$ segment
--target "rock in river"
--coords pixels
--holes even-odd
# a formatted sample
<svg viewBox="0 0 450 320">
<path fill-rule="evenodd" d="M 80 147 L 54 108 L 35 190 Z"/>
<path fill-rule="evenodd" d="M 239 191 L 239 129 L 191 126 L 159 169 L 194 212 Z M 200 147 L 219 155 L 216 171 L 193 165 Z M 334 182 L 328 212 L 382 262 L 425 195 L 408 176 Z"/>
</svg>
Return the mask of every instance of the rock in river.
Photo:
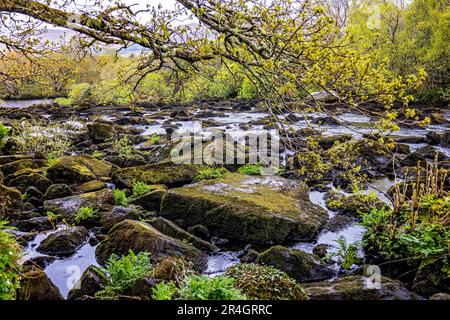
<svg viewBox="0 0 450 320">
<path fill-rule="evenodd" d="M 335 272 L 324 264 L 319 257 L 296 249 L 290 249 L 280 246 L 275 246 L 260 254 L 256 262 L 262 264 L 270 265 L 285 272 L 294 279 L 300 282 L 319 281 L 335 276 Z"/>
<path fill-rule="evenodd" d="M 73 253 L 85 242 L 88 235 L 87 230 L 83 227 L 73 227 L 61 230 L 51 234 L 44 240 L 42 242 L 37 249 L 37 251 L 45 254 L 52 255 L 64 256 L 69 255 Z"/>
<path fill-rule="evenodd" d="M 224 178 L 204 181 L 194 184 L 169 190 L 163 200 L 161 207 L 161 216 L 173 221 L 182 220 L 184 228 L 198 224 L 204 225 L 210 232 L 212 236 L 263 244 L 280 243 L 287 241 L 308 241 L 314 238 L 328 218 L 327 212 L 319 206 L 312 203 L 309 199 L 308 187 L 304 184 L 279 177 L 253 177 L 236 174 L 228 174 Z"/>
<path fill-rule="evenodd" d="M 47 171 L 47 178 L 48 178 L 57 183 L 65 183 L 69 184 L 78 183 L 83 183 L 88 181 L 95 180 L 101 177 L 109 177 L 112 169 L 112 164 L 101 160 L 99 160 L 87 155 L 78 155 L 76 156 L 64 156 L 56 160 L 56 161 Z"/>
<path fill-rule="evenodd" d="M 115 199 L 113 190 L 109 189 L 104 189 L 99 191 L 72 196 L 58 199 L 48 200 L 44 202 L 44 211 L 50 211 L 56 214 L 60 214 L 63 218 L 72 218 L 76 213 L 80 207 L 90 207 L 96 209 L 104 205 L 115 205 Z"/>
<path fill-rule="evenodd" d="M 306 283 L 302 284 L 310 299 L 315 300 L 420 300 L 421 297 L 407 290 L 402 283 L 380 275 L 380 282 L 378 287 L 367 285 L 372 283 L 373 280 L 361 275 L 354 275 L 352 276 L 348 276 L 329 282 L 324 282 Z"/>
<path fill-rule="evenodd" d="M 201 251 L 192 246 L 163 234 L 149 224 L 143 222 L 131 220 L 125 220 L 114 226 L 107 235 L 106 239 L 101 242 L 96 251 L 96 257 L 99 262 L 103 264 L 107 261 L 111 254 L 126 255 L 131 249 L 134 253 L 147 252 L 151 253 L 151 258 L 152 262 L 156 262 L 161 258 L 169 256 L 176 256 L 185 258 L 188 261 L 192 261 L 196 269 L 200 271 L 205 269 L 207 262 L 207 255 Z"/>
<path fill-rule="evenodd" d="M 51 281 L 43 270 L 37 267 L 33 267 L 29 267 L 21 274 L 20 287 L 17 291 L 17 300 L 64 300 L 59 290 Z"/>
</svg>

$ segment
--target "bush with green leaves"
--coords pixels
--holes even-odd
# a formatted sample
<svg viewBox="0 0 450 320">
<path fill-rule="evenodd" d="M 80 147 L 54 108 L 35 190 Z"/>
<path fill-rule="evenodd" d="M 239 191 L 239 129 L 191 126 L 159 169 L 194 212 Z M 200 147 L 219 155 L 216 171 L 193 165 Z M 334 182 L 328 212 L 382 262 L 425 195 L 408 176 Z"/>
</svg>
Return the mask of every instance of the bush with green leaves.
<svg viewBox="0 0 450 320">
<path fill-rule="evenodd" d="M 238 171 L 240 174 L 251 175 L 261 175 L 262 171 L 262 167 L 263 168 L 261 164 L 246 164 L 238 169 Z"/>
<path fill-rule="evenodd" d="M 103 153 L 97 150 L 94 150 L 92 154 L 92 157 L 99 160 L 100 159 L 103 157 Z"/>
<path fill-rule="evenodd" d="M 0 146 L 1 146 L 9 135 L 9 128 L 7 128 L 4 124 L 0 122 Z"/>
<path fill-rule="evenodd" d="M 127 196 L 125 192 L 125 191 L 119 189 L 115 189 L 114 192 L 115 200 L 118 205 L 123 206 L 127 206 L 129 201 Z"/>
<path fill-rule="evenodd" d="M 78 224 L 83 221 L 90 219 L 91 219 L 94 217 L 94 213 L 95 213 L 94 209 L 90 207 L 80 207 L 77 212 L 75 216 L 74 221 Z"/>
<path fill-rule="evenodd" d="M 195 179 L 196 180 L 205 180 L 221 178 L 228 172 L 225 168 L 205 168 L 197 170 L 199 171 Z"/>
<path fill-rule="evenodd" d="M 20 285 L 20 268 L 18 261 L 21 256 L 21 251 L 20 246 L 12 234 L 6 231 L 8 223 L 7 221 L 0 221 L 0 300 L 15 300 L 16 292 Z"/>
<path fill-rule="evenodd" d="M 114 142 L 112 148 L 113 152 L 127 159 L 130 159 L 133 155 L 133 148 L 130 141 L 128 137 L 125 136 L 115 141 Z"/>
<path fill-rule="evenodd" d="M 148 275 L 152 267 L 150 261 L 150 253 L 146 252 L 141 252 L 136 255 L 130 250 L 128 255 L 120 257 L 114 254 L 110 256 L 104 268 L 100 268 L 100 272 L 105 275 L 108 280 L 103 286 L 102 290 L 96 293 L 96 296 L 102 297 L 112 297 L 123 294 L 135 284 L 137 280 L 141 279 Z"/>
<path fill-rule="evenodd" d="M 133 195 L 132 196 L 136 198 L 146 194 L 152 191 L 152 187 L 147 184 L 143 182 L 134 182 L 132 186 Z"/>
<path fill-rule="evenodd" d="M 342 236 L 335 240 L 338 246 L 337 252 L 332 252 L 328 254 L 328 259 L 336 258 L 338 263 L 342 268 L 346 270 L 350 270 L 353 265 L 357 265 L 361 263 L 361 260 L 358 255 L 360 245 L 358 242 L 352 244 L 348 243 L 345 237 Z"/>
<path fill-rule="evenodd" d="M 173 281 L 169 281 L 167 282 L 163 281 L 155 285 L 152 289 L 153 295 L 153 299 L 156 300 L 173 300 L 174 297 L 178 290 L 177 286 L 176 285 Z"/>
<path fill-rule="evenodd" d="M 255 300 L 306 300 L 308 297 L 301 285 L 291 278 L 284 272 L 277 269 L 271 266 L 260 265 L 256 264 L 239 264 L 228 269 L 226 273 L 229 276 L 235 279 L 235 287 L 239 289 L 246 295 L 248 299 Z"/>
<path fill-rule="evenodd" d="M 186 278 L 179 288 L 179 297 L 183 300 L 244 300 L 247 298 L 240 291 L 234 287 L 235 281 L 234 279 L 228 276 L 219 276 L 211 278 L 205 275 L 194 275 Z"/>
</svg>

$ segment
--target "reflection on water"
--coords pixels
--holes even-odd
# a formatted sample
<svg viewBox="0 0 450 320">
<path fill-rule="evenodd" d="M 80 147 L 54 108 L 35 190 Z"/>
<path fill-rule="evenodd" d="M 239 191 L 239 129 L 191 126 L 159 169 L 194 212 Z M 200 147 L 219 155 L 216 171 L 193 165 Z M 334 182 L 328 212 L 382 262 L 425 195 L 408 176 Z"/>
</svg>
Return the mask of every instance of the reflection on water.
<svg viewBox="0 0 450 320">
<path fill-rule="evenodd" d="M 0 104 L 0 107 L 13 108 L 27 108 L 35 104 L 46 104 L 54 102 L 52 101 L 54 100 L 46 99 L 33 99 L 31 100 L 3 100 L 3 104 Z"/>
</svg>

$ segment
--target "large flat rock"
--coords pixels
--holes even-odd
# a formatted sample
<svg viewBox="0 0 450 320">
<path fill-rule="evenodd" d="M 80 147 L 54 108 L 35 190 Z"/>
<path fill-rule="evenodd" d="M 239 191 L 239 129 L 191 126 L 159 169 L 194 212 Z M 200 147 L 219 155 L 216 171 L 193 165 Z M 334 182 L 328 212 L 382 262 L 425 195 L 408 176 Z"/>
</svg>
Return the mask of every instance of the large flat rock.
<svg viewBox="0 0 450 320">
<path fill-rule="evenodd" d="M 305 184 L 275 176 L 262 176 L 254 177 L 236 174 L 227 174 L 224 178 L 205 181 L 169 190 L 162 200 L 161 213 L 163 217 L 181 224 L 185 227 L 201 224 L 207 227 L 212 235 L 232 239 L 261 244 L 282 243 L 288 241 L 310 241 L 315 237 L 328 218 L 327 212 L 319 206 L 312 203 L 309 198 L 308 188 Z"/>
</svg>

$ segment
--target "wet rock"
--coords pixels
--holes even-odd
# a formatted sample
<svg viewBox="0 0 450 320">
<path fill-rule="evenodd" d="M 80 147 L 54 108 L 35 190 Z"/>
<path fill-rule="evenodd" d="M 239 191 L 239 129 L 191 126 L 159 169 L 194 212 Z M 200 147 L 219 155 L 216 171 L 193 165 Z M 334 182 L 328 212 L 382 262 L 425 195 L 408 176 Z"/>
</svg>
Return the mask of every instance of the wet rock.
<svg viewBox="0 0 450 320">
<path fill-rule="evenodd" d="M 55 257 L 45 256 L 40 256 L 28 260 L 24 262 L 23 266 L 36 266 L 42 269 L 44 269 L 49 265 L 55 261 L 56 259 Z"/>
<path fill-rule="evenodd" d="M 47 177 L 57 183 L 65 183 L 69 184 L 78 183 L 82 183 L 97 179 L 101 177 L 109 177 L 112 169 L 112 164 L 101 160 L 99 160 L 87 155 L 78 155 L 76 156 L 64 156 L 56 160 L 56 161 L 47 171 Z"/>
<path fill-rule="evenodd" d="M 430 297 L 430 300 L 437 300 L 450 301 L 450 294 L 442 293 L 437 293 Z"/>
<path fill-rule="evenodd" d="M 93 192 L 101 190 L 107 187 L 107 185 L 105 182 L 94 180 L 87 182 L 80 185 L 76 187 L 76 192 L 80 194 Z"/>
<path fill-rule="evenodd" d="M 34 172 L 28 173 L 28 169 L 18 171 L 11 175 L 7 176 L 8 181 L 8 186 L 15 187 L 24 194 L 25 190 L 31 186 L 35 187 L 41 191 L 41 192 L 45 192 L 49 186 L 50 186 L 54 183 L 40 172 Z"/>
<path fill-rule="evenodd" d="M 195 165 L 179 164 L 175 164 L 170 161 L 143 166 L 119 169 L 114 172 L 112 178 L 114 183 L 120 188 L 131 188 L 133 183 L 136 181 L 140 181 L 149 184 L 163 184 L 170 187 L 175 186 L 179 186 L 190 183 L 194 180 L 198 173 L 199 166 Z"/>
<path fill-rule="evenodd" d="M 47 188 L 47 189 L 44 195 L 44 200 L 51 200 L 55 199 L 68 197 L 72 195 L 72 191 L 70 187 L 66 184 L 54 184 Z"/>
<path fill-rule="evenodd" d="M 131 167 L 142 166 L 147 164 L 147 159 L 143 156 L 139 154 L 134 154 L 132 157 L 125 160 L 124 165 L 126 167 Z"/>
<path fill-rule="evenodd" d="M 353 139 L 353 136 L 350 134 L 342 134 L 338 135 L 321 137 L 319 141 L 319 145 L 324 149 L 327 150 L 331 148 L 336 142 L 339 143 L 345 142 L 349 141 Z"/>
<path fill-rule="evenodd" d="M 200 224 L 189 227 L 188 229 L 187 229 L 189 233 L 193 234 L 195 236 L 204 240 L 209 241 L 210 237 L 210 234 L 208 229 L 204 226 Z"/>
<path fill-rule="evenodd" d="M 278 269 L 286 272 L 292 278 L 300 282 L 318 281 L 330 278 L 336 275 L 334 271 L 325 265 L 317 256 L 295 249 L 290 249 L 280 246 L 275 246 L 261 253 L 256 261 L 257 263 L 262 264 L 270 265 Z"/>
<path fill-rule="evenodd" d="M 353 217 L 346 215 L 342 215 L 340 214 L 333 217 L 325 224 L 324 229 L 326 231 L 333 232 L 337 232 L 355 223 L 356 219 Z"/>
<path fill-rule="evenodd" d="M 416 144 L 425 143 L 427 142 L 427 138 L 422 136 L 414 136 L 410 135 L 406 136 L 398 136 L 393 135 L 389 136 L 396 142 L 399 143 Z"/>
<path fill-rule="evenodd" d="M 308 187 L 301 183 L 279 177 L 253 177 L 236 174 L 228 174 L 222 179 L 202 181 L 198 183 L 174 189 L 169 189 L 163 200 L 160 215 L 175 222 L 178 218 L 184 221 L 184 228 L 198 224 L 201 224 L 208 228 L 212 236 L 264 244 L 279 243 L 290 240 L 295 241 L 307 241 L 314 238 L 328 218 L 327 212 L 309 200 Z"/>
<path fill-rule="evenodd" d="M 23 272 L 21 276 L 20 287 L 17 291 L 17 300 L 63 300 L 63 298 L 57 287 L 53 284 L 44 271 L 39 268 L 35 267 L 29 267 Z"/>
<path fill-rule="evenodd" d="M 88 234 L 87 230 L 83 227 L 79 226 L 61 230 L 51 234 L 44 240 L 41 243 L 36 250 L 39 252 L 50 255 L 65 256 L 72 254 L 86 241 Z"/>
<path fill-rule="evenodd" d="M 433 112 L 435 113 L 431 113 L 430 118 L 433 124 L 444 124 L 448 123 L 448 120 L 440 113 Z"/>
<path fill-rule="evenodd" d="M 428 140 L 428 144 L 433 145 L 437 145 L 441 143 L 442 137 L 441 135 L 435 132 L 431 131 L 427 133 L 426 136 Z"/>
<path fill-rule="evenodd" d="M 124 207 L 116 206 L 109 212 L 102 215 L 100 222 L 103 227 L 108 230 L 112 228 L 113 226 L 122 221 L 128 219 L 138 219 L 139 215 L 139 212 L 133 208 L 129 207 Z"/>
<path fill-rule="evenodd" d="M 218 248 L 210 243 L 199 238 L 193 235 L 182 229 L 173 222 L 160 217 L 158 217 L 151 221 L 150 224 L 164 234 L 192 245 L 198 249 L 205 252 L 213 252 L 218 251 Z"/>
<path fill-rule="evenodd" d="M 160 210 L 161 202 L 163 198 L 166 193 L 166 191 L 163 187 L 159 189 L 155 190 L 148 193 L 139 197 L 135 198 L 130 201 L 130 204 L 139 206 L 141 207 L 145 210 L 159 212 Z"/>
<path fill-rule="evenodd" d="M 166 257 L 161 260 L 153 269 L 150 277 L 156 280 L 169 281 L 173 281 L 176 283 L 180 283 L 184 278 L 186 274 L 193 271 L 190 263 L 181 258 L 177 257 Z"/>
<path fill-rule="evenodd" d="M 105 263 L 111 254 L 124 255 L 128 254 L 130 248 L 134 253 L 145 252 L 150 252 L 152 262 L 156 262 L 161 258 L 169 256 L 183 257 L 188 261 L 192 261 L 196 269 L 200 271 L 205 269 L 207 262 L 207 256 L 199 250 L 187 244 L 163 234 L 152 226 L 144 222 L 129 220 L 125 220 L 114 226 L 110 231 L 105 239 L 99 245 L 96 250 L 96 257 L 99 263 Z"/>
<path fill-rule="evenodd" d="M 60 214 L 62 217 L 70 219 L 74 217 L 80 207 L 90 207 L 95 210 L 100 208 L 105 205 L 115 205 L 115 199 L 113 190 L 109 189 L 104 189 L 99 191 L 78 195 L 63 198 L 44 201 L 44 205 L 43 206 L 45 211 L 50 211 L 56 214 Z"/>
<path fill-rule="evenodd" d="M 26 196 L 27 194 L 28 199 L 33 197 L 39 199 L 41 199 L 43 197 L 43 193 L 38 189 L 36 187 L 30 186 L 25 191 Z"/>
<path fill-rule="evenodd" d="M 410 151 L 410 146 L 406 144 L 402 144 L 398 143 L 395 148 L 396 148 L 395 151 L 400 154 L 407 155 L 409 154 L 411 150 Z"/>
<path fill-rule="evenodd" d="M 70 291 L 67 297 L 68 300 L 74 300 L 79 299 L 85 296 L 94 296 L 96 292 L 102 290 L 103 285 L 107 284 L 107 279 L 97 267 L 92 265 L 86 269 L 81 277 L 75 285 Z"/>
<path fill-rule="evenodd" d="M 425 146 L 421 148 L 420 148 L 413 152 L 404 159 L 401 162 L 403 166 L 416 166 L 419 161 L 423 163 L 424 163 L 428 160 L 433 160 L 435 157 L 436 152 L 438 156 L 438 161 L 442 161 L 447 160 L 448 157 L 443 153 L 439 151 L 435 148 L 431 146 Z"/>
<path fill-rule="evenodd" d="M 14 161 L 0 166 L 0 171 L 2 171 L 5 176 L 12 174 L 20 170 L 27 169 L 37 169 L 45 166 L 46 165 L 46 161 L 42 159 L 22 159 L 20 160 Z"/>
<path fill-rule="evenodd" d="M 252 249 L 248 249 L 250 250 L 246 250 L 244 254 L 240 257 L 240 262 L 243 263 L 255 263 L 259 256 L 259 254 L 256 250 Z"/>
<path fill-rule="evenodd" d="M 330 246 L 326 244 L 318 244 L 320 245 L 316 245 L 313 249 L 312 253 L 322 259 L 326 257 L 330 248 Z"/>
<path fill-rule="evenodd" d="M 36 217 L 26 220 L 18 221 L 17 228 L 22 231 L 28 232 L 32 231 L 36 231 L 39 232 L 53 229 L 53 225 L 50 220 L 46 217 Z"/>
<path fill-rule="evenodd" d="M 450 130 L 448 130 L 442 135 L 441 144 L 445 147 L 449 147 L 450 145 Z"/>
<path fill-rule="evenodd" d="M 103 142 L 114 139 L 115 138 L 117 134 L 115 129 L 113 125 L 108 123 L 98 122 L 95 122 L 87 124 L 88 132 L 89 136 L 93 139 L 94 142 Z"/>
<path fill-rule="evenodd" d="M 316 124 L 327 125 L 340 125 L 339 121 L 332 117 L 328 116 L 324 117 L 319 117 L 312 120 L 312 122 Z"/>
<path fill-rule="evenodd" d="M 422 263 L 419 268 L 415 276 L 413 281 L 412 290 L 420 295 L 428 297 L 434 294 L 442 292 L 448 292 L 450 285 L 450 278 L 442 271 L 443 267 L 442 263 L 438 261 L 433 263 Z"/>
<path fill-rule="evenodd" d="M 22 194 L 15 188 L 13 188 L 7 187 L 2 184 L 0 184 L 0 218 L 1 218 L 10 210 L 19 204 L 22 200 Z"/>
<path fill-rule="evenodd" d="M 374 208 L 380 209 L 388 205 L 383 202 L 378 197 L 359 193 L 350 194 L 348 195 L 334 191 L 330 191 L 325 194 L 326 205 L 329 210 L 335 211 L 339 213 L 353 217 L 360 217 L 361 214 L 370 212 Z"/>
<path fill-rule="evenodd" d="M 380 287 L 378 288 L 369 285 L 373 283 L 373 279 L 364 276 L 356 275 L 351 276 L 346 276 L 330 282 L 324 282 L 306 283 L 302 284 L 306 292 L 311 300 L 421 300 L 421 297 L 407 290 L 401 282 L 393 280 L 383 276 L 380 276 Z"/>
</svg>

